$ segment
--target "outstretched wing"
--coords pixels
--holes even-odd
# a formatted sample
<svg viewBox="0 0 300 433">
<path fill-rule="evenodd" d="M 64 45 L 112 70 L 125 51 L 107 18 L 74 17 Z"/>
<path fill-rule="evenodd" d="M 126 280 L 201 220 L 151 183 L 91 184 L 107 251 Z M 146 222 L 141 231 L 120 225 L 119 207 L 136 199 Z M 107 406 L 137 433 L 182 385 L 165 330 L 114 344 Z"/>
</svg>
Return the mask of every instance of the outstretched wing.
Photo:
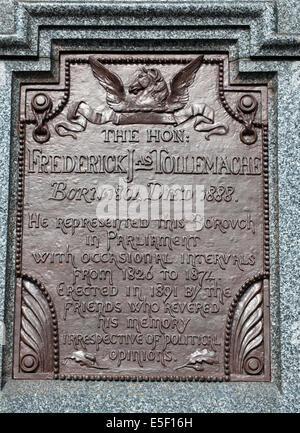
<svg viewBox="0 0 300 433">
<path fill-rule="evenodd" d="M 117 104 L 125 100 L 125 90 L 122 82 L 118 75 L 113 73 L 103 66 L 95 56 L 89 56 L 89 62 L 91 66 L 94 75 L 98 80 L 102 87 L 106 90 L 107 94 L 107 104 L 112 108 Z"/>
<path fill-rule="evenodd" d="M 170 89 L 171 91 L 167 101 L 168 106 L 176 110 L 181 108 L 186 105 L 189 99 L 189 95 L 188 90 L 189 86 L 191 86 L 194 81 L 196 74 L 202 63 L 204 55 L 200 55 L 177 73 L 172 79 L 170 83 Z"/>
</svg>

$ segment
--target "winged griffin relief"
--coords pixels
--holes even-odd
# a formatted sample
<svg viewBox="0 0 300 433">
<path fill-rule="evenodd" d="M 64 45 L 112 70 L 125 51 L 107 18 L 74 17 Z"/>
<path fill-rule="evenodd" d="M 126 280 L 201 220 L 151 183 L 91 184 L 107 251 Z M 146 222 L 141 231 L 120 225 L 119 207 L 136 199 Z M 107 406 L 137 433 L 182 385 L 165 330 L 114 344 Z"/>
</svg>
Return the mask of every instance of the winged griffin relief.
<svg viewBox="0 0 300 433">
<path fill-rule="evenodd" d="M 228 127 L 222 123 L 215 123 L 215 114 L 213 109 L 205 104 L 189 104 L 189 90 L 197 77 L 197 73 L 203 62 L 204 55 L 200 55 L 174 74 L 169 83 L 158 68 L 142 66 L 136 70 L 132 82 L 126 87 L 119 76 L 101 63 L 97 56 L 89 56 L 89 64 L 95 77 L 100 85 L 106 92 L 106 104 L 100 108 L 90 107 L 84 100 L 73 102 L 67 113 L 67 122 L 59 122 L 55 128 L 57 133 L 62 136 L 69 135 L 76 139 L 76 133 L 86 130 L 87 122 L 98 124 L 112 123 L 116 125 L 143 124 L 168 124 L 176 127 L 190 119 L 195 117 L 194 129 L 199 132 L 210 131 L 205 137 L 208 141 L 210 135 L 215 134 L 222 135 L 228 133 Z"/>
</svg>

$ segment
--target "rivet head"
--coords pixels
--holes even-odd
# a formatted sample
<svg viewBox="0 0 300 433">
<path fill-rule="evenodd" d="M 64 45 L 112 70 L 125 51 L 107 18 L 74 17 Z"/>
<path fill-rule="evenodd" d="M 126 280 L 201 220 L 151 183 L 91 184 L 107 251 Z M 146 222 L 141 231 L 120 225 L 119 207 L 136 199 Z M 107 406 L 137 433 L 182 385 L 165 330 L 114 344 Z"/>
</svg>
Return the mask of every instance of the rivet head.
<svg viewBox="0 0 300 433">
<path fill-rule="evenodd" d="M 46 103 L 46 99 L 45 95 L 41 94 L 40 94 L 36 96 L 35 101 L 37 105 L 42 106 Z"/>
</svg>

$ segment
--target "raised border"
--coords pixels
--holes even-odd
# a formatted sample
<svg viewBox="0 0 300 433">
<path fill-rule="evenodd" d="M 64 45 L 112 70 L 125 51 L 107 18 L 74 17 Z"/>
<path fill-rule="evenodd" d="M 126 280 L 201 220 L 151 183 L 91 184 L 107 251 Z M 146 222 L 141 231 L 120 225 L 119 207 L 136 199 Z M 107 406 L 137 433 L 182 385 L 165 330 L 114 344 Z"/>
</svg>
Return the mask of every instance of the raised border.
<svg viewBox="0 0 300 433">
<path fill-rule="evenodd" d="M 217 382 L 230 381 L 230 368 L 229 364 L 230 352 L 230 341 L 233 313 L 239 299 L 251 283 L 263 278 L 269 279 L 269 224 L 268 179 L 268 123 L 253 121 L 253 127 L 263 129 L 262 140 L 263 177 L 264 183 L 263 199 L 264 215 L 264 237 L 263 242 L 264 252 L 263 271 L 247 281 L 243 284 L 234 298 L 228 312 L 224 340 L 224 366 L 225 374 L 219 377 L 207 376 L 180 376 L 172 375 L 142 376 L 118 375 L 114 376 L 106 375 L 67 375 L 59 374 L 58 363 L 58 351 L 55 355 L 56 365 L 53 379 L 68 380 L 126 381 L 162 381 Z M 25 124 L 37 124 L 36 120 L 28 118 L 20 116 L 19 123 L 19 152 L 18 163 L 19 169 L 17 214 L 16 225 L 16 276 L 29 279 L 38 284 L 45 293 L 48 301 L 47 292 L 41 282 L 25 274 L 21 274 L 23 209 L 24 169 Z M 69 100 L 70 92 L 70 66 L 78 64 L 88 64 L 89 60 L 85 57 L 65 57 L 64 74 L 64 86 L 62 101 L 49 113 L 45 117 L 46 122 L 53 119 L 63 111 Z M 242 116 L 232 109 L 226 99 L 224 85 L 224 59 L 210 57 L 203 59 L 203 64 L 218 65 L 218 74 L 217 81 L 219 101 L 230 116 L 241 124 L 246 125 Z M 139 58 L 126 57 L 126 58 L 111 57 L 102 59 L 102 64 L 128 64 L 132 63 L 161 64 L 187 64 L 192 60 L 188 58 L 162 58 L 156 59 L 139 57 Z M 269 333 L 265 331 L 267 337 L 264 347 L 265 353 L 269 354 Z M 263 379 L 250 377 L 251 381 L 269 380 L 269 372 Z M 61 52 L 59 57 L 61 62 L 61 56 L 65 53 Z M 269 305 L 269 299 L 264 299 Z M 244 83 L 245 88 L 250 84 Z M 232 84 L 228 81 L 228 88 Z M 266 320 L 269 322 L 269 315 Z M 243 90 L 241 85 L 239 90 Z"/>
<path fill-rule="evenodd" d="M 218 26 L 220 17 L 238 31 L 243 27 L 249 34 L 251 57 L 277 57 L 286 56 L 295 58 L 300 56 L 300 35 L 282 34 L 277 32 L 278 11 L 276 1 L 260 0 L 253 2 L 244 1 L 234 2 L 222 1 L 210 2 L 194 0 L 184 1 L 177 0 L 161 1 L 157 0 L 133 2 L 127 0 L 111 2 L 106 0 L 82 2 L 74 1 L 21 1 L 14 0 L 14 12 L 15 30 L 11 35 L 0 35 L 0 47 L 7 56 L 22 55 L 33 56 L 37 55 L 39 35 L 44 25 L 58 27 L 69 26 L 71 20 L 74 26 L 82 26 L 82 16 L 88 16 L 90 26 L 111 28 L 117 24 L 120 28 L 130 27 L 140 20 L 140 30 L 149 29 L 170 28 L 175 27 L 185 29 L 202 26 Z M 49 15 L 49 6 L 53 12 Z M 155 22 L 150 18 L 155 15 Z"/>
</svg>

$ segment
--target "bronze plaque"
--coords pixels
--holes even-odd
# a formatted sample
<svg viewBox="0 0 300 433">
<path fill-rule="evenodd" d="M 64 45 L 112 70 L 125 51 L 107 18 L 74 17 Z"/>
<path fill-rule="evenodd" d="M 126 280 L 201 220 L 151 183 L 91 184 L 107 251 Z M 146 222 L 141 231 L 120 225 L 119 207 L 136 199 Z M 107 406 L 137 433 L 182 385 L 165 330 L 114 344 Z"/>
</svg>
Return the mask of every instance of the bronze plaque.
<svg viewBox="0 0 300 433">
<path fill-rule="evenodd" d="M 61 53 L 59 82 L 26 84 L 21 86 L 19 133 L 20 138 L 17 229 L 14 378 L 44 379 L 251 381 L 270 381 L 269 326 L 269 258 L 267 85 L 239 85 L 230 83 L 228 57 L 223 54 L 162 55 L 68 54 Z"/>
</svg>

